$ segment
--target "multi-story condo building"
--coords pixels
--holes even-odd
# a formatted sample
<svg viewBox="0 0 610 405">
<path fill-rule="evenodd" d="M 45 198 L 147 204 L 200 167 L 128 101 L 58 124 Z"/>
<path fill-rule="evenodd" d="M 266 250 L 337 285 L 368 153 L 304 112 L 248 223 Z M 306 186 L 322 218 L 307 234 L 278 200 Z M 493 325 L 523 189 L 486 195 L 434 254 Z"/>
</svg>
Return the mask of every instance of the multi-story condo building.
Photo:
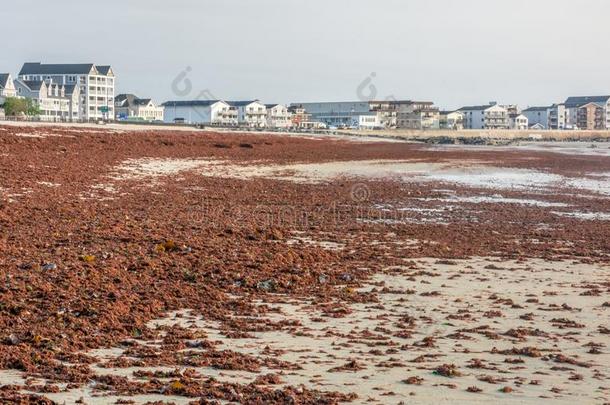
<svg viewBox="0 0 610 405">
<path fill-rule="evenodd" d="M 303 129 L 311 129 L 320 128 L 326 125 L 318 121 L 313 121 L 310 114 L 300 105 L 292 105 L 288 107 L 288 110 L 291 115 L 292 128 Z"/>
<path fill-rule="evenodd" d="M 601 130 L 606 128 L 605 109 L 603 105 L 596 103 L 592 102 L 579 107 L 578 107 L 577 111 L 577 115 L 576 124 L 578 129 L 587 130 Z"/>
<path fill-rule="evenodd" d="M 462 107 L 459 111 L 464 114 L 464 129 L 509 129 L 509 114 L 507 109 L 498 105 L 498 104 L 493 103 L 487 105 Z"/>
<path fill-rule="evenodd" d="M 227 101 L 227 104 L 237 110 L 237 117 L 239 125 L 251 127 L 265 127 L 267 123 L 267 113 L 266 106 L 257 100 L 252 100 L 248 101 Z"/>
<path fill-rule="evenodd" d="M 212 125 L 237 125 L 237 111 L 227 103 L 221 100 L 192 100 L 188 101 L 169 101 L 162 104 L 164 108 L 164 122 L 169 123 L 203 124 Z"/>
<path fill-rule="evenodd" d="M 566 126 L 566 110 L 564 104 L 554 104 L 550 106 L 540 106 L 530 107 L 522 111 L 522 114 L 526 116 L 530 127 L 536 126 L 544 129 L 563 130 Z"/>
<path fill-rule="evenodd" d="M 440 113 L 438 108 L 433 106 L 433 102 L 411 101 L 405 101 L 403 102 L 397 102 L 397 127 L 399 128 L 420 130 L 433 129 L 438 129 L 440 126 Z"/>
<path fill-rule="evenodd" d="M 10 73 L 4 73 L 0 75 L 0 105 L 4 104 L 5 99 L 9 97 L 16 97 L 16 89 L 12 77 Z"/>
<path fill-rule="evenodd" d="M 71 121 L 78 119 L 79 101 L 78 87 L 73 86 L 67 91 L 65 86 L 54 83 L 51 81 L 29 81 L 18 79 L 15 82 L 16 91 L 18 96 L 31 99 L 40 110 L 39 119 L 46 121 Z"/>
<path fill-rule="evenodd" d="M 581 115 L 580 124 L 583 124 L 581 108 L 591 103 L 595 103 L 597 105 L 603 110 L 601 114 L 602 126 L 603 127 L 594 129 L 610 129 L 610 96 L 585 96 L 581 97 L 569 97 L 564 103 L 566 110 L 566 128 L 573 129 L 591 129 L 579 126 L 579 114 Z M 586 110 L 592 110 L 593 106 L 588 106 Z M 587 120 L 587 127 L 591 126 Z M 594 124 L 594 126 L 598 126 L 598 124 Z"/>
<path fill-rule="evenodd" d="M 115 76 L 111 67 L 106 65 L 84 64 L 43 64 L 39 63 L 25 63 L 17 76 L 24 81 L 40 81 L 51 82 L 61 85 L 73 85 L 79 87 L 80 99 L 79 119 L 88 121 L 106 119 L 114 119 Z"/>
<path fill-rule="evenodd" d="M 129 120 L 158 121 L 163 121 L 164 109 L 162 106 L 158 106 L 150 99 L 142 99 L 132 94 L 121 94 L 115 97 L 115 109 L 116 119 L 123 120 Z"/>
<path fill-rule="evenodd" d="M 273 128 L 287 128 L 292 127 L 291 113 L 289 112 L 287 107 L 281 104 L 266 104 L 267 117 L 267 121 L 266 126 Z"/>
<path fill-rule="evenodd" d="M 567 112 L 564 104 L 553 104 L 549 111 L 549 129 L 560 130 L 566 129 Z"/>
</svg>

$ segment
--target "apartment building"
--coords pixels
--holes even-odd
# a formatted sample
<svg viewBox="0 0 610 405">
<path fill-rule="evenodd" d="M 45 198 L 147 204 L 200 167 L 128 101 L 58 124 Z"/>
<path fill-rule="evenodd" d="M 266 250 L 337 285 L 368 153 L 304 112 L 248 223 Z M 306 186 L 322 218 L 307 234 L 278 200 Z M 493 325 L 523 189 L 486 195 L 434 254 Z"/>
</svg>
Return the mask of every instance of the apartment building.
<svg viewBox="0 0 610 405">
<path fill-rule="evenodd" d="M 591 129 L 590 126 L 599 127 L 594 129 L 610 129 L 610 96 L 581 96 L 577 97 L 569 97 L 564 103 L 566 111 L 566 128 L 571 129 Z M 599 112 L 592 112 L 596 108 L 588 104 L 593 103 L 602 109 L 601 118 L 595 118 L 589 114 L 599 114 Z M 584 120 L 583 116 L 588 116 L 587 120 Z M 589 117 L 594 121 L 588 121 Z M 585 107 L 585 112 L 581 111 Z M 580 126 L 584 123 L 584 126 Z"/>
<path fill-rule="evenodd" d="M 114 107 L 115 89 L 115 76 L 111 66 L 106 65 L 84 64 L 44 64 L 38 63 L 25 63 L 18 74 L 18 78 L 24 81 L 42 81 L 66 86 L 71 85 L 78 86 L 80 95 L 78 119 L 88 121 L 114 119 L 115 115 Z"/>
<path fill-rule="evenodd" d="M 317 121 L 313 121 L 311 116 L 302 105 L 292 105 L 288 107 L 288 111 L 291 115 L 292 127 L 298 129 L 312 129 L 324 127 L 326 124 Z"/>
<path fill-rule="evenodd" d="M 604 105 L 592 102 L 591 102 L 581 106 L 577 109 L 576 125 L 578 129 L 585 130 L 601 130 L 606 129 L 606 114 Z"/>
<path fill-rule="evenodd" d="M 487 105 L 462 107 L 459 111 L 464 115 L 464 129 L 509 129 L 509 114 L 507 109 L 495 103 L 491 103 Z"/>
<path fill-rule="evenodd" d="M 266 106 L 257 100 L 252 100 L 248 101 L 227 101 L 227 104 L 232 107 L 237 111 L 237 118 L 239 125 L 242 125 L 250 127 L 265 127 L 267 123 L 267 111 Z"/>
<path fill-rule="evenodd" d="M 162 106 L 158 106 L 150 99 L 143 99 L 131 94 L 120 94 L 115 97 L 114 103 L 115 107 L 116 120 L 132 120 L 155 121 L 163 121 L 164 115 L 164 109 Z"/>
<path fill-rule="evenodd" d="M 9 97 L 16 97 L 16 90 L 13 79 L 10 73 L 2 73 L 0 76 L 0 105 L 4 104 L 5 99 Z"/>
<path fill-rule="evenodd" d="M 418 130 L 437 129 L 440 127 L 440 113 L 438 108 L 433 106 L 433 102 L 419 101 L 399 101 L 397 104 L 397 128 Z"/>
<path fill-rule="evenodd" d="M 37 105 L 40 110 L 39 118 L 44 121 L 73 121 L 78 118 L 79 104 L 79 97 L 78 88 L 71 86 L 67 93 L 65 86 L 54 83 L 51 81 L 29 81 L 18 79 L 15 82 L 16 96 L 31 99 Z"/>
<path fill-rule="evenodd" d="M 164 111 L 163 122 L 170 123 L 204 124 L 211 125 L 237 125 L 237 111 L 231 108 L 229 104 L 221 100 L 189 100 L 187 101 L 169 101 L 162 104 Z"/>
</svg>

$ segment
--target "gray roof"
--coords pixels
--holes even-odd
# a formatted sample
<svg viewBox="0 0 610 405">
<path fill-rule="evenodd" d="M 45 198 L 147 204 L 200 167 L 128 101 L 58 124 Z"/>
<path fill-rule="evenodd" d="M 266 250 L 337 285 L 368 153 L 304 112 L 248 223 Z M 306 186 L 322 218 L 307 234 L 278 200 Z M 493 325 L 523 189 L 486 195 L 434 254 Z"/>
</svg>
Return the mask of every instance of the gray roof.
<svg viewBox="0 0 610 405">
<path fill-rule="evenodd" d="M 487 104 L 489 105 L 475 106 L 466 106 L 459 109 L 458 111 L 471 110 L 476 111 L 481 110 L 485 110 L 491 107 L 493 107 L 496 105 L 494 104 Z"/>
<path fill-rule="evenodd" d="M 66 96 L 71 96 L 78 87 L 76 85 L 72 84 L 66 84 L 65 86 L 64 84 L 65 92 Z"/>
<path fill-rule="evenodd" d="M 531 112 L 542 111 L 546 111 L 551 108 L 553 107 L 551 106 L 536 106 L 532 107 L 529 107 L 523 110 L 523 112 Z"/>
<path fill-rule="evenodd" d="M 5 88 L 6 88 L 8 80 L 10 76 L 10 74 L 6 73 L 2 73 L 4 74 L 0 74 L 0 87 Z"/>
<path fill-rule="evenodd" d="M 136 96 L 133 94 L 120 94 L 115 97 L 115 102 L 120 102 L 122 103 L 127 102 L 127 106 L 138 105 L 147 105 L 152 100 L 149 98 L 145 99 L 141 99 Z"/>
<path fill-rule="evenodd" d="M 41 89 L 42 85 L 45 82 L 39 81 L 22 81 L 22 83 L 26 85 L 30 90 L 34 91 L 38 91 Z"/>
<path fill-rule="evenodd" d="M 226 101 L 230 106 L 239 107 L 246 106 L 255 102 L 258 102 L 258 100 L 251 100 L 247 101 Z"/>
<path fill-rule="evenodd" d="M 96 65 L 96 68 L 100 74 L 104 75 L 108 75 L 109 71 L 111 70 L 111 66 L 107 65 Z"/>
<path fill-rule="evenodd" d="M 184 107 L 205 106 L 209 106 L 216 103 L 221 100 L 183 100 L 181 101 L 168 101 L 163 103 L 162 106 L 167 107 Z"/>
<path fill-rule="evenodd" d="M 66 74 L 88 74 L 93 68 L 95 64 L 42 64 L 39 62 L 35 63 L 25 63 L 18 75 L 32 75 L 39 74 L 43 75 Z"/>
<path fill-rule="evenodd" d="M 569 97 L 564 104 L 567 108 L 578 107 L 591 103 L 596 103 L 607 104 L 610 99 L 610 96 L 580 96 L 576 97 Z"/>
</svg>

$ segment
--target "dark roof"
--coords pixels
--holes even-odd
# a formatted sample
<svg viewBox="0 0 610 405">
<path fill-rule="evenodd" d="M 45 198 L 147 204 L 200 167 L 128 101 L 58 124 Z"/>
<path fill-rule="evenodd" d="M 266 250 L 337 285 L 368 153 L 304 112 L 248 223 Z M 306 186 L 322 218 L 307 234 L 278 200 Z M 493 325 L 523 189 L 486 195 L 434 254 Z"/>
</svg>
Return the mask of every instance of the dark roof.
<svg viewBox="0 0 610 405">
<path fill-rule="evenodd" d="M 8 80 L 10 76 L 11 75 L 7 73 L 5 74 L 0 74 L 0 87 L 6 88 Z"/>
<path fill-rule="evenodd" d="M 111 69 L 111 66 L 107 65 L 96 65 L 96 68 L 100 74 L 105 75 L 107 75 Z"/>
<path fill-rule="evenodd" d="M 115 102 L 119 102 L 123 103 L 126 101 L 128 106 L 135 105 L 146 105 L 152 100 L 149 98 L 145 99 L 141 99 L 136 96 L 133 94 L 120 94 L 115 97 Z"/>
<path fill-rule="evenodd" d="M 489 105 L 475 106 L 466 106 L 459 109 L 458 111 L 471 110 L 485 110 L 491 107 L 493 107 L 497 105 L 498 104 L 487 104 Z"/>
<path fill-rule="evenodd" d="M 222 100 L 183 100 L 181 101 L 168 101 L 162 104 L 162 106 L 167 107 L 178 107 L 183 106 L 187 107 L 200 106 L 209 106 L 218 102 Z"/>
<path fill-rule="evenodd" d="M 569 97 L 564 104 L 568 108 L 575 107 L 579 107 L 586 104 L 591 103 L 598 103 L 607 104 L 610 99 L 610 96 L 581 96 L 577 97 Z"/>
<path fill-rule="evenodd" d="M 551 106 L 537 106 L 533 107 L 529 107 L 523 110 L 523 112 L 531 112 L 542 111 L 546 111 L 551 108 L 553 107 Z"/>
<path fill-rule="evenodd" d="M 57 74 L 88 74 L 93 68 L 95 64 L 42 64 L 38 62 L 36 63 L 25 63 L 20 71 L 19 75 L 42 74 L 50 75 Z"/>
<path fill-rule="evenodd" d="M 258 100 L 250 100 L 248 101 L 225 101 L 231 106 L 237 107 L 246 106 L 255 102 L 258 102 Z"/>
<path fill-rule="evenodd" d="M 276 106 L 280 106 L 282 104 L 276 103 L 272 104 L 265 104 L 266 108 L 270 109 L 276 107 Z"/>
<path fill-rule="evenodd" d="M 77 88 L 78 88 L 76 85 L 72 84 L 66 84 L 65 86 L 64 84 L 65 92 L 66 96 L 72 95 Z"/>
<path fill-rule="evenodd" d="M 26 85 L 30 90 L 34 91 L 38 91 L 41 89 L 42 85 L 45 82 L 39 81 L 22 81 L 22 83 Z"/>
</svg>

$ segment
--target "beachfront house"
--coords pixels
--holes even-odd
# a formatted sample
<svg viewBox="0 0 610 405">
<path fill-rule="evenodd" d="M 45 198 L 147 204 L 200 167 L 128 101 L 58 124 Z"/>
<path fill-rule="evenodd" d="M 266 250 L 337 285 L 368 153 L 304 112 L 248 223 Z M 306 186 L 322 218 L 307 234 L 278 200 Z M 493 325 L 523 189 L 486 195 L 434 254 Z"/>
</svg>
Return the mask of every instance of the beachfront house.
<svg viewBox="0 0 610 405">
<path fill-rule="evenodd" d="M 509 114 L 507 109 L 495 103 L 491 103 L 487 105 L 462 107 L 459 111 L 464 115 L 464 129 L 509 129 Z"/>
<path fill-rule="evenodd" d="M 438 129 L 440 126 L 440 113 L 438 108 L 433 106 L 433 102 L 421 101 L 405 101 L 397 105 L 397 127 L 404 129 L 424 130 L 429 129 Z"/>
<path fill-rule="evenodd" d="M 281 104 L 266 104 L 267 119 L 266 126 L 272 128 L 288 128 L 292 127 L 291 114 L 286 106 Z"/>
<path fill-rule="evenodd" d="M 257 100 L 250 100 L 248 101 L 227 101 L 227 104 L 232 107 L 237 111 L 237 120 L 239 125 L 250 127 L 265 127 L 267 124 L 267 111 L 266 106 Z"/>
<path fill-rule="evenodd" d="M 515 130 L 527 130 L 529 127 L 529 123 L 528 119 L 525 115 L 518 113 L 512 113 L 514 114 L 509 114 L 509 128 Z"/>
<path fill-rule="evenodd" d="M 459 111 L 439 111 L 439 128 L 443 129 L 458 130 L 464 130 L 464 114 Z"/>
<path fill-rule="evenodd" d="M 142 99 L 132 94 L 120 94 L 115 97 L 115 107 L 116 119 L 121 120 L 131 120 L 154 121 L 163 121 L 164 109 L 162 106 L 158 106 L 150 99 Z"/>
</svg>

